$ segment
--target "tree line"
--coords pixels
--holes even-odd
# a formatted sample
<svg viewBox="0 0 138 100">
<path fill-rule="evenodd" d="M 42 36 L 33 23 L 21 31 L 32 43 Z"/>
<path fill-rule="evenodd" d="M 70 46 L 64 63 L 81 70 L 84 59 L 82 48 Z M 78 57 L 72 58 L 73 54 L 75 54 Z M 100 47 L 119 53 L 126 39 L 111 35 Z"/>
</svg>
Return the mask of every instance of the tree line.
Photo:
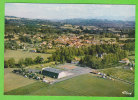
<svg viewBox="0 0 138 100">
<path fill-rule="evenodd" d="M 29 58 L 22 59 L 24 58 L 18 59 L 20 60 L 16 63 L 14 58 L 11 58 L 7 60 L 4 60 L 4 68 L 20 68 L 24 65 L 25 66 L 27 66 L 35 64 L 40 64 L 45 62 L 43 58 L 39 56 L 38 55 L 35 59 Z"/>
<path fill-rule="evenodd" d="M 103 56 L 103 58 L 98 57 L 90 55 L 86 55 L 83 59 L 82 57 L 79 63 L 81 66 L 87 66 L 91 68 L 97 69 L 108 68 L 115 64 L 119 63 L 117 62 L 124 58 L 128 57 L 128 52 L 125 50 L 121 50 L 116 53 L 110 53 Z"/>
<path fill-rule="evenodd" d="M 83 66 L 85 65 L 92 68 L 105 68 L 107 65 L 112 64 L 119 63 L 117 62 L 123 58 L 125 58 L 129 55 L 128 54 L 127 50 L 123 50 L 118 44 L 110 44 L 106 45 L 108 44 L 103 44 L 101 45 L 93 45 L 89 47 L 84 46 L 83 48 L 83 46 L 79 48 L 71 47 L 62 47 L 57 49 L 55 53 L 53 53 L 51 57 L 47 58 L 50 60 L 48 61 L 54 61 L 62 63 L 69 62 L 67 63 L 71 63 L 71 62 L 76 56 L 81 58 L 81 61 L 80 59 L 79 64 Z M 98 54 L 106 54 L 103 57 L 103 58 L 95 56 Z"/>
</svg>

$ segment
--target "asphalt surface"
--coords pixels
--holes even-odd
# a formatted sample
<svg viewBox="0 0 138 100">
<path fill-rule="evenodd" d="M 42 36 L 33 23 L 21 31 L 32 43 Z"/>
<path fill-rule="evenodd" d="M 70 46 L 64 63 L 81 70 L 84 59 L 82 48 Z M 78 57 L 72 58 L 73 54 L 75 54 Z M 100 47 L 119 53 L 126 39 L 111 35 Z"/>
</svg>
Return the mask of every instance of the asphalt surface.
<svg viewBox="0 0 138 100">
<path fill-rule="evenodd" d="M 73 74 L 66 77 L 64 77 L 60 79 L 56 79 L 55 81 L 51 82 L 51 84 L 57 83 L 62 81 L 67 80 L 80 75 L 87 74 L 93 71 L 91 70 L 93 69 L 86 67 L 82 67 L 76 66 L 76 68 L 72 69 L 65 70 L 68 72 Z M 74 66 L 74 65 L 73 64 L 73 66 Z"/>
</svg>

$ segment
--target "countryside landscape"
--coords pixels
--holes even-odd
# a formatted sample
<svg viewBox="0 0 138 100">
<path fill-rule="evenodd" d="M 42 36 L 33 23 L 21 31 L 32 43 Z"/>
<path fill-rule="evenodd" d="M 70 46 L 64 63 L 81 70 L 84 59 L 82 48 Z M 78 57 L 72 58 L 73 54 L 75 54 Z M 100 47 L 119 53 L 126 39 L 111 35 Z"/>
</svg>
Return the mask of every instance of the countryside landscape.
<svg viewBox="0 0 138 100">
<path fill-rule="evenodd" d="M 134 97 L 135 69 L 135 16 L 129 16 L 134 12 L 129 5 L 121 6 L 123 5 L 104 5 L 96 6 L 98 5 L 57 4 L 14 4 L 6 3 L 5 20 L 5 25 L 4 48 L 4 95 L 28 95 L 51 96 L 94 96 L 117 97 Z M 94 13 L 89 13 L 87 7 L 98 9 L 103 8 L 103 16 L 98 15 L 101 10 L 98 10 Z M 112 12 L 112 14 L 104 16 L 108 10 Z M 114 14 L 123 14 L 119 17 L 113 16 Z M 79 8 L 85 14 L 85 16 L 79 12 Z M 48 13 L 40 12 L 46 9 Z M 38 13 L 41 14 L 37 17 L 38 10 L 42 10 Z M 128 16 L 121 12 L 127 12 Z M 122 8 L 121 10 L 116 12 L 116 10 Z M 30 7 L 31 10 L 25 10 Z M 17 9 L 9 9 L 12 8 L 19 8 Z M 130 10 L 126 11 L 128 7 Z M 13 12 L 18 11 L 15 13 Z"/>
</svg>

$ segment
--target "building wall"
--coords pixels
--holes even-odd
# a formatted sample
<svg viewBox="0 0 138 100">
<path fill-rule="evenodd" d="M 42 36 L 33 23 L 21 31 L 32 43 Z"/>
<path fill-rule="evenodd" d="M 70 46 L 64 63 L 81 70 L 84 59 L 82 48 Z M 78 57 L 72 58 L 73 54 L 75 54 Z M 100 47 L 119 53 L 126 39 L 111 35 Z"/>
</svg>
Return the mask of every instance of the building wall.
<svg viewBox="0 0 138 100">
<path fill-rule="evenodd" d="M 58 74 L 56 73 L 43 70 L 42 73 L 44 75 L 48 76 L 52 78 L 58 78 Z"/>
<path fill-rule="evenodd" d="M 62 78 L 67 76 L 72 75 L 72 73 L 64 72 L 65 71 L 58 73 L 56 73 L 43 70 L 42 73 L 43 75 L 53 78 Z"/>
<path fill-rule="evenodd" d="M 58 78 L 62 78 L 67 76 L 69 75 L 65 72 L 61 72 L 60 74 L 59 72 Z"/>
</svg>

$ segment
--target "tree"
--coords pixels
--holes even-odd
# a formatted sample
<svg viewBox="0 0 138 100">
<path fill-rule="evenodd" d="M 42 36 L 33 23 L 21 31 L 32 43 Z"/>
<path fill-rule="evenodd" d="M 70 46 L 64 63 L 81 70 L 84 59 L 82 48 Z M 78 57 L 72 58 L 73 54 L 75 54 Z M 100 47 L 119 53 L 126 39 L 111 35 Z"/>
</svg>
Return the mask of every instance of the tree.
<svg viewBox="0 0 138 100">
<path fill-rule="evenodd" d="M 53 60 L 54 57 L 52 56 L 47 58 L 48 60 L 48 62 L 54 61 Z"/>
<path fill-rule="evenodd" d="M 19 59 L 18 63 L 19 67 L 23 67 L 22 66 L 24 63 L 25 62 L 23 58 L 22 58 L 20 59 Z"/>
<path fill-rule="evenodd" d="M 42 57 L 38 56 L 34 59 L 34 61 L 37 65 L 38 63 L 42 63 L 44 59 Z"/>
<path fill-rule="evenodd" d="M 8 61 L 4 60 L 4 68 L 9 68 L 9 66 Z"/>
<path fill-rule="evenodd" d="M 34 63 L 32 59 L 33 58 L 25 58 L 24 64 L 27 66 L 33 64 Z"/>
<path fill-rule="evenodd" d="M 134 51 L 135 49 L 135 42 L 133 43 L 127 43 L 123 46 L 124 50 Z"/>
<path fill-rule="evenodd" d="M 8 67 L 13 68 L 15 67 L 15 59 L 14 58 L 10 58 L 8 61 Z"/>
<path fill-rule="evenodd" d="M 119 42 L 119 37 L 116 37 L 116 41 Z"/>
</svg>

